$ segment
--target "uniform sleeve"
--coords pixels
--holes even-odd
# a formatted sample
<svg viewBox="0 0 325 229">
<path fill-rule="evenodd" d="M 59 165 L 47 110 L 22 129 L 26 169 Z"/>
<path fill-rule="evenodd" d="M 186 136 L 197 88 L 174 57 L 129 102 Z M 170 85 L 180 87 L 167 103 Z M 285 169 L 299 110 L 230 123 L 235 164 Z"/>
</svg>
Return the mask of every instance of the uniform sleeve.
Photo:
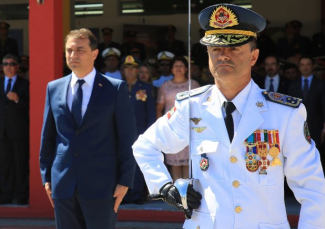
<svg viewBox="0 0 325 229">
<path fill-rule="evenodd" d="M 325 228 L 325 183 L 323 171 L 320 160 L 320 155 L 313 140 L 310 144 L 308 140 L 308 134 L 304 126 L 306 118 L 306 111 L 304 106 L 302 103 L 298 109 L 293 109 L 291 116 L 287 125 L 283 146 L 283 152 L 285 157 L 284 170 L 287 180 L 289 186 L 292 190 L 298 202 L 301 203 L 301 209 L 298 229 L 314 229 Z"/>
<path fill-rule="evenodd" d="M 188 138 L 189 124 L 185 121 L 188 120 L 187 106 L 183 107 L 176 101 L 174 108 L 155 122 L 144 134 L 139 136 L 138 140 L 133 144 L 133 153 L 140 168 L 144 175 L 150 193 L 158 193 L 159 189 L 166 183 L 172 181 L 172 179 L 163 161 L 164 158 L 162 152 L 170 154 L 176 153 L 185 148 L 188 144 Z M 181 103 L 187 104 L 186 100 Z"/>
</svg>

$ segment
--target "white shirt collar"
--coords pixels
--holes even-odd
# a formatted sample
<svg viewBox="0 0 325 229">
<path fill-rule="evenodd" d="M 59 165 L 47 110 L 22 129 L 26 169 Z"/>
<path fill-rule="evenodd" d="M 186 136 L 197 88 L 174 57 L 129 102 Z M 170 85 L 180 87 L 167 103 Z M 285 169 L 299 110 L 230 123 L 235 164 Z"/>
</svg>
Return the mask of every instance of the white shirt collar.
<svg viewBox="0 0 325 229">
<path fill-rule="evenodd" d="M 17 78 L 17 75 L 16 75 L 11 78 L 13 83 L 14 82 L 15 82 Z M 5 79 L 7 82 L 10 78 L 6 76 L 5 75 Z"/>
<path fill-rule="evenodd" d="M 84 79 L 86 84 L 92 88 L 94 83 L 96 72 L 95 68 L 93 68 L 93 69 L 89 74 L 82 78 L 83 79 Z M 72 72 L 71 83 L 71 87 L 75 87 L 74 86 L 79 79 L 81 79 L 76 76 L 74 72 Z"/>
<path fill-rule="evenodd" d="M 278 74 L 273 77 L 269 77 L 271 76 L 266 75 L 267 80 L 270 81 L 270 79 L 274 79 L 272 80 L 277 81 L 279 78 L 280 77 L 279 74 Z"/>
<path fill-rule="evenodd" d="M 236 107 L 236 108 L 241 115 L 242 115 L 247 102 L 249 93 L 251 88 L 251 80 L 246 87 L 230 102 L 233 102 Z M 227 102 L 227 100 L 217 87 L 216 86 L 219 97 L 221 109 L 223 106 L 224 102 Z"/>
<path fill-rule="evenodd" d="M 304 80 L 304 79 L 308 79 L 309 83 L 312 79 L 313 77 L 313 75 L 310 75 L 306 78 L 303 76 L 301 76 L 302 80 L 303 82 Z"/>
</svg>

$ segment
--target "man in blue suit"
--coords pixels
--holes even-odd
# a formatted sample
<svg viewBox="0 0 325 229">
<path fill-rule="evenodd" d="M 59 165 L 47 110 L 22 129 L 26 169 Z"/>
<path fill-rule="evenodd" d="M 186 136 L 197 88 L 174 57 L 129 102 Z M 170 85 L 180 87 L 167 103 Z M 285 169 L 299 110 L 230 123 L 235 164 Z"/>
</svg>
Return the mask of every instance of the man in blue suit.
<svg viewBox="0 0 325 229">
<path fill-rule="evenodd" d="M 96 37 L 87 29 L 72 30 L 66 37 L 66 57 L 68 66 L 72 70 L 72 74 L 49 83 L 47 89 L 40 153 L 40 166 L 43 184 L 55 211 L 57 229 L 110 229 L 115 228 L 118 207 L 127 191 L 133 184 L 135 165 L 131 147 L 136 137 L 136 129 L 134 115 L 125 82 L 107 77 L 95 71 L 94 62 L 98 54 Z"/>
<path fill-rule="evenodd" d="M 123 71 L 128 88 L 129 96 L 135 113 L 137 132 L 137 136 L 142 134 L 155 122 L 156 118 L 156 111 L 154 95 L 152 89 L 152 85 L 144 82 L 138 79 L 138 76 L 140 60 L 136 57 L 129 55 L 123 58 L 122 63 Z M 144 191 L 145 183 L 143 175 L 138 166 L 137 166 L 135 174 L 133 189 L 128 190 L 128 192 L 124 199 L 123 203 L 128 203 L 143 204 L 145 196 Z"/>
</svg>

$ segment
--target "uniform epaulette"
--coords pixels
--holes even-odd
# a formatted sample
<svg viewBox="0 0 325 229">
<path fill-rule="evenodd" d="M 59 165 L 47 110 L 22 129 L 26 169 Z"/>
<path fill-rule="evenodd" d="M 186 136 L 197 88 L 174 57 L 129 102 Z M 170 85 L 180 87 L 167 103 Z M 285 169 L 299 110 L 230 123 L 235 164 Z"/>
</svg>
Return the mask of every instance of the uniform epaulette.
<svg viewBox="0 0 325 229">
<path fill-rule="evenodd" d="M 201 87 L 191 90 L 189 94 L 189 91 L 187 91 L 181 92 L 177 94 L 175 99 L 178 101 L 179 101 L 189 98 L 191 95 L 191 97 L 194 96 L 201 94 L 207 91 L 212 85 L 208 85 Z"/>
<path fill-rule="evenodd" d="M 302 101 L 302 99 L 297 98 L 282 94 L 274 92 L 270 92 L 264 91 L 262 93 L 264 96 L 266 100 L 274 102 L 288 106 L 295 108 L 298 108 Z"/>
</svg>

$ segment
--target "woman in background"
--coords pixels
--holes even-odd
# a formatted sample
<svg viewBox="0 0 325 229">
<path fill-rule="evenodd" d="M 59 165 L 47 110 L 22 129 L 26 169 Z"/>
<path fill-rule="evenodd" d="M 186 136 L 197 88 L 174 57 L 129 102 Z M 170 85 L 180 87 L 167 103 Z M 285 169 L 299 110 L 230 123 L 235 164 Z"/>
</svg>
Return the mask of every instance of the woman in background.
<svg viewBox="0 0 325 229">
<path fill-rule="evenodd" d="M 165 113 L 166 113 L 173 108 L 176 94 L 180 92 L 186 91 L 189 89 L 187 76 L 188 64 L 187 60 L 182 56 L 177 56 L 172 61 L 172 73 L 175 77 L 171 80 L 166 82 L 159 88 L 156 107 L 157 119 L 161 117 Z M 188 178 L 189 172 L 189 152 L 188 147 L 186 147 L 176 154 L 169 154 L 165 155 L 165 162 L 170 168 L 170 172 L 174 181 L 180 178 Z M 199 84 L 195 81 L 191 79 L 191 89 L 199 88 Z"/>
</svg>

